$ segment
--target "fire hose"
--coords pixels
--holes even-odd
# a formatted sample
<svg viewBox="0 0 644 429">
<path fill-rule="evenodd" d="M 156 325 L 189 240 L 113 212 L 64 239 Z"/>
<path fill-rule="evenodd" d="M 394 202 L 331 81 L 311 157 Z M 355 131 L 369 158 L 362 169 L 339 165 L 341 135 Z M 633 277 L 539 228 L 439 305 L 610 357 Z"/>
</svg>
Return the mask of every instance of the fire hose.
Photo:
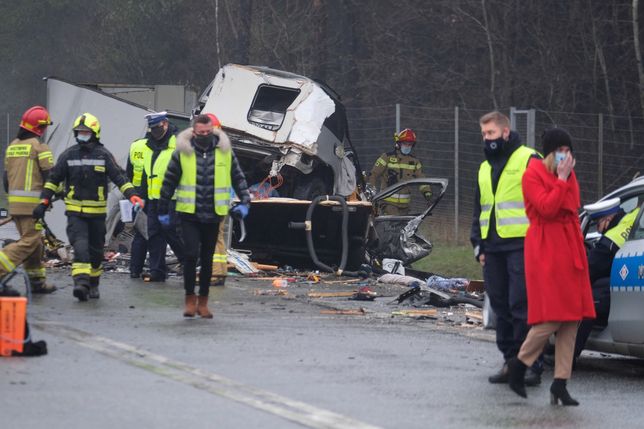
<svg viewBox="0 0 644 429">
<path fill-rule="evenodd" d="M 357 277 L 361 275 L 358 271 L 344 271 L 347 263 L 349 249 L 348 228 L 348 206 L 343 197 L 326 195 L 316 197 L 311 203 L 307 210 L 305 222 L 289 222 L 288 226 L 292 229 L 301 229 L 305 230 L 308 251 L 311 258 L 317 267 L 326 272 L 330 272 L 340 276 L 348 276 Z M 341 238 L 342 236 L 342 250 L 340 264 L 336 269 L 320 261 L 315 250 L 312 231 L 313 230 L 312 217 L 316 206 L 323 201 L 335 201 L 339 203 L 342 209 Z"/>
</svg>

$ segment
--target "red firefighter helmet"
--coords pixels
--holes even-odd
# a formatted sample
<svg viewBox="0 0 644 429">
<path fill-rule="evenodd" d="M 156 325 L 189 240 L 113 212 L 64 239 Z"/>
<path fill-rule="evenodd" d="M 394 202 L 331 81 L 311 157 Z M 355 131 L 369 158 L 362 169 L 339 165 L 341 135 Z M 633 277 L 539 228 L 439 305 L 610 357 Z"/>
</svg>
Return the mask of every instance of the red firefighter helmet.
<svg viewBox="0 0 644 429">
<path fill-rule="evenodd" d="M 416 135 L 412 129 L 406 128 L 399 132 L 400 133 L 395 134 L 394 139 L 396 143 L 400 143 L 404 142 L 411 143 L 416 143 Z"/>
<path fill-rule="evenodd" d="M 21 118 L 20 127 L 37 135 L 42 136 L 47 126 L 52 124 L 49 113 L 43 106 L 33 106 L 24 112 Z"/>
<path fill-rule="evenodd" d="M 217 116 L 212 113 L 206 113 L 206 114 L 210 119 L 212 123 L 214 128 L 221 128 L 221 123 L 217 117 Z"/>
</svg>

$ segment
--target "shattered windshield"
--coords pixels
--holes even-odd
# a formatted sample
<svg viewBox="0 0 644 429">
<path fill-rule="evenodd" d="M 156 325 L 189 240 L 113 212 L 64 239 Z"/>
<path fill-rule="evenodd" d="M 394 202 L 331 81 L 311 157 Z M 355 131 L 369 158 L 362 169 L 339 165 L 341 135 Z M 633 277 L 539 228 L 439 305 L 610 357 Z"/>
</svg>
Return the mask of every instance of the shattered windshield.
<svg viewBox="0 0 644 429">
<path fill-rule="evenodd" d="M 250 109 L 248 116 L 248 121 L 258 127 L 274 131 L 281 127 L 286 111 L 300 93 L 300 89 L 296 89 L 265 85 L 261 85 L 258 89 Z"/>
</svg>

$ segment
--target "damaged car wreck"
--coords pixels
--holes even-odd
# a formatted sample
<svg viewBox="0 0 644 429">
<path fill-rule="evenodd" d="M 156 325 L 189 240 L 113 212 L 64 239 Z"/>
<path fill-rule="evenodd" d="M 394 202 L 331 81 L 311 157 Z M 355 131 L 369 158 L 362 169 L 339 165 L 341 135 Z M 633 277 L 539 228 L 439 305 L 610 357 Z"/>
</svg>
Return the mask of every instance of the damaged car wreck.
<svg viewBox="0 0 644 429">
<path fill-rule="evenodd" d="M 365 192 L 365 182 L 357 153 L 351 143 L 346 112 L 338 94 L 325 84 L 297 74 L 260 67 L 229 64 L 222 67 L 199 98 L 192 114 L 215 113 L 229 136 L 253 194 L 252 208 L 242 231 L 241 224 L 228 220 L 227 242 L 230 248 L 250 254 L 252 261 L 335 272 L 357 270 L 364 263 L 381 267 L 382 258 L 395 258 L 407 266 L 431 253 L 432 243 L 418 233 L 418 227 L 440 201 L 447 188 L 447 179 L 423 178 L 397 184 L 374 195 Z M 107 140 L 123 142 L 112 148 L 119 163 L 124 165 L 130 143 L 145 134 L 144 115 L 150 112 L 149 108 L 102 92 L 91 86 L 74 84 L 57 78 L 48 78 L 48 109 L 58 117 L 64 129 L 80 109 L 100 113 Z M 431 186 L 434 197 L 431 202 L 417 208 L 417 213 L 409 216 L 378 216 L 378 202 L 403 186 L 417 188 L 423 185 Z M 122 197 L 117 189 L 112 189 L 108 201 L 108 250 L 124 252 L 128 251 L 134 228 L 147 235 L 145 213 L 139 213 L 132 222 L 125 225 L 121 222 L 118 202 Z M 46 139 L 57 157 L 70 143 L 70 135 L 53 130 Z M 63 206 L 54 205 L 52 228 L 59 238 L 65 239 Z M 170 120 L 181 128 L 188 126 L 188 115 L 172 114 Z"/>
<path fill-rule="evenodd" d="M 388 188 L 371 198 L 366 198 L 364 179 L 358 156 L 351 143 L 346 112 L 337 94 L 326 84 L 295 74 L 262 67 L 228 64 L 222 68 L 202 95 L 193 113 L 213 113 L 219 118 L 231 140 L 254 196 L 251 212 L 245 223 L 245 235 L 237 222 L 232 229 L 231 247 L 252 252 L 253 260 L 270 263 L 311 266 L 312 262 L 323 270 L 355 270 L 363 263 L 386 257 L 397 258 L 407 265 L 431 253 L 431 242 L 417 234 L 418 226 L 431 212 L 446 191 L 447 179 L 416 179 Z M 374 205 L 404 185 L 411 186 L 431 185 L 437 197 L 418 214 L 410 216 L 374 216 Z"/>
</svg>

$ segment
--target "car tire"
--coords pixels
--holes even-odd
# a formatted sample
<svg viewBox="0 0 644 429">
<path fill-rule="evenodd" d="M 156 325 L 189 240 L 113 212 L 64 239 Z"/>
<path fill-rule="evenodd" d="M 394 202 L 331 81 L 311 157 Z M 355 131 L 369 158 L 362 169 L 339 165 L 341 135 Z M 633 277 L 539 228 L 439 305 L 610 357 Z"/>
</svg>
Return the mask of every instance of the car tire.
<svg viewBox="0 0 644 429">
<path fill-rule="evenodd" d="M 327 194 L 328 192 L 325 181 L 321 177 L 309 175 L 313 177 L 305 176 L 300 176 L 299 180 L 293 192 L 293 198 L 301 200 L 312 200 L 318 196 Z"/>
</svg>

